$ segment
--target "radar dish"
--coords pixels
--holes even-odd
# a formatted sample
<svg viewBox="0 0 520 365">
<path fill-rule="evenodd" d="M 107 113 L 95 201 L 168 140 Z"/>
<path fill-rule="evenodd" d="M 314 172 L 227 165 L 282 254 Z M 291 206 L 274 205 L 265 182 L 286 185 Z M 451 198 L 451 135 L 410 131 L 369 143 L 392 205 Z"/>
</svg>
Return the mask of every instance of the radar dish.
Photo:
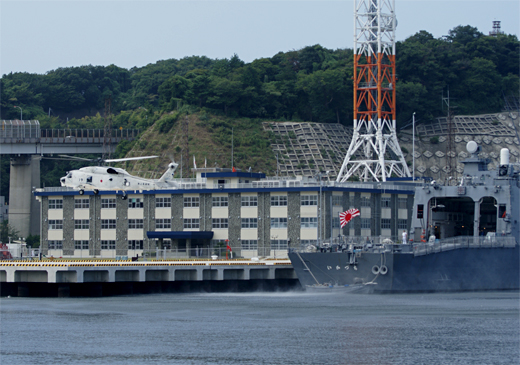
<svg viewBox="0 0 520 365">
<path fill-rule="evenodd" d="M 467 151 L 471 154 L 475 154 L 478 150 L 478 146 L 476 142 L 474 141 L 469 141 L 466 146 Z"/>
</svg>

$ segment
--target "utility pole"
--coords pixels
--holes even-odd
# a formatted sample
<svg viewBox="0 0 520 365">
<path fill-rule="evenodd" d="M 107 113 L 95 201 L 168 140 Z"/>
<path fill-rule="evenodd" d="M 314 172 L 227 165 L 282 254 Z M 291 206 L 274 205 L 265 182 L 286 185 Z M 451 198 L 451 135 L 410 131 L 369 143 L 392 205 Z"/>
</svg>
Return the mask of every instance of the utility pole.
<svg viewBox="0 0 520 365">
<path fill-rule="evenodd" d="M 412 173 L 413 181 L 415 181 L 415 114 L 417 113 L 413 112 L 413 119 L 412 126 L 413 124 L 412 139 L 412 145 L 413 143 L 412 150 Z"/>
<path fill-rule="evenodd" d="M 451 176 L 456 179 L 456 167 L 453 166 L 455 154 L 454 138 L 455 128 L 453 121 L 452 110 L 451 112 L 450 101 L 449 88 L 448 86 L 447 97 L 443 97 L 443 103 L 445 103 L 447 107 L 447 133 L 446 156 L 446 165 L 445 172 L 447 176 Z"/>
<path fill-rule="evenodd" d="M 185 117 L 183 128 L 184 126 L 184 137 L 185 143 L 184 154 L 185 156 L 184 161 L 186 161 L 186 177 L 190 178 L 189 177 L 189 119 L 187 115 Z M 182 173 L 181 171 L 181 175 L 182 177 Z"/>
<path fill-rule="evenodd" d="M 110 159 L 111 155 L 111 131 L 112 127 L 111 112 L 111 95 L 105 99 L 104 120 L 104 124 L 103 147 L 103 151 L 102 158 L 103 160 Z"/>
</svg>

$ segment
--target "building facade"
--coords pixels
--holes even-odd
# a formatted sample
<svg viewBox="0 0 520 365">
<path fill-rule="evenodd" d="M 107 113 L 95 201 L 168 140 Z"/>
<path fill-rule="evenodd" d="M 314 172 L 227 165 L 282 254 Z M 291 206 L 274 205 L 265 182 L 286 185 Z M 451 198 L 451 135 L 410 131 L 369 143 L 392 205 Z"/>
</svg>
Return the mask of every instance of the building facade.
<svg viewBox="0 0 520 365">
<path fill-rule="evenodd" d="M 177 189 L 141 191 L 126 191 L 124 200 L 121 191 L 101 191 L 97 194 L 86 190 L 81 196 L 78 191 L 65 188 L 38 189 L 35 193 L 37 199 L 41 201 L 41 234 L 43 255 L 58 257 L 108 258 L 146 256 L 163 257 L 186 257 L 224 255 L 229 245 L 235 257 L 286 257 L 288 249 L 310 244 L 315 245 L 341 237 L 343 241 L 388 238 L 399 241 L 400 232 L 409 228 L 413 203 L 413 186 L 405 182 L 375 183 L 338 183 L 299 178 L 290 179 L 267 178 L 262 174 L 206 169 L 198 169 L 196 179 L 179 181 Z M 341 229 L 338 214 L 351 208 L 358 208 L 361 214 Z"/>
</svg>

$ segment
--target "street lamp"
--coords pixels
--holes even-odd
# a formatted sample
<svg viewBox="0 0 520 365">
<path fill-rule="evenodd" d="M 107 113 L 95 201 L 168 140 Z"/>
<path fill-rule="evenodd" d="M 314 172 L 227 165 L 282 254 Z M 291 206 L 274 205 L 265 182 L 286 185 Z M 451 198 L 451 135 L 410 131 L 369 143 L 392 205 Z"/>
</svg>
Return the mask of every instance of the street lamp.
<svg viewBox="0 0 520 365">
<path fill-rule="evenodd" d="M 413 162 L 412 167 L 413 181 L 415 181 L 415 114 L 417 113 L 413 112 L 413 134 L 412 138 L 413 148 L 412 156 Z"/>
<path fill-rule="evenodd" d="M 23 120 L 23 113 L 22 108 L 18 106 L 14 106 L 15 108 L 19 108 L 20 109 L 21 117 L 20 115 L 20 120 Z"/>
</svg>

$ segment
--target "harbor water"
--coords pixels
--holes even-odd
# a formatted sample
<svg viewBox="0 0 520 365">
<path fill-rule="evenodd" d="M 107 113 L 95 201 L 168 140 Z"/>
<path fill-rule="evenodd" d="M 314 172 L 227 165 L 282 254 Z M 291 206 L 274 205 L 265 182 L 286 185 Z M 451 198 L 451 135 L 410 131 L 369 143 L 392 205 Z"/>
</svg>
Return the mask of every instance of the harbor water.
<svg viewBox="0 0 520 365">
<path fill-rule="evenodd" d="M 0 298 L 0 305 L 0 361 L 1 365 L 14 364 L 256 364 L 517 364 L 520 360 L 519 292 L 489 292 L 373 295 L 338 292 L 310 293 L 296 291 L 271 293 L 202 293 L 143 295 L 91 298 Z"/>
</svg>

